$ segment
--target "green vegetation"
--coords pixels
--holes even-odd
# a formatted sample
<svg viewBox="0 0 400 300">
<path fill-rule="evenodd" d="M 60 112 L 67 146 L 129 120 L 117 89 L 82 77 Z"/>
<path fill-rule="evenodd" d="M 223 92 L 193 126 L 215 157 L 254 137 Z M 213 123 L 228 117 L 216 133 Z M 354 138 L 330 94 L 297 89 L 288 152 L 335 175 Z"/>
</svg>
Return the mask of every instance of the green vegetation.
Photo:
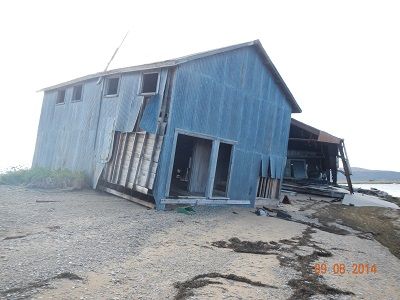
<svg viewBox="0 0 400 300">
<path fill-rule="evenodd" d="M 65 169 L 55 170 L 51 170 L 43 168 L 33 168 L 29 169 L 25 168 L 14 167 L 0 175 L 0 184 L 11 185 L 20 185 L 33 188 L 41 188 L 48 189 L 59 188 L 64 189 L 68 188 L 75 189 L 82 189 L 87 185 L 84 173 L 80 172 L 74 172 Z"/>
</svg>

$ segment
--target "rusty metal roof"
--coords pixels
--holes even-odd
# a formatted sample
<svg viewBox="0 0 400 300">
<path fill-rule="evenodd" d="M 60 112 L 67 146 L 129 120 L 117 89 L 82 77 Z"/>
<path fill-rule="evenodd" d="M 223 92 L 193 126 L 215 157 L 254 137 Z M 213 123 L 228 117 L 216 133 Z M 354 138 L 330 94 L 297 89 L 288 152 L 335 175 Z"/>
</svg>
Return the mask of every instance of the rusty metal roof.
<svg viewBox="0 0 400 300">
<path fill-rule="evenodd" d="M 340 144 L 342 140 L 343 139 L 341 139 L 330 134 L 326 132 L 313 127 L 309 125 L 292 118 L 291 121 L 291 125 L 298 127 L 317 136 L 316 141 L 321 142 L 327 143 Z"/>
</svg>

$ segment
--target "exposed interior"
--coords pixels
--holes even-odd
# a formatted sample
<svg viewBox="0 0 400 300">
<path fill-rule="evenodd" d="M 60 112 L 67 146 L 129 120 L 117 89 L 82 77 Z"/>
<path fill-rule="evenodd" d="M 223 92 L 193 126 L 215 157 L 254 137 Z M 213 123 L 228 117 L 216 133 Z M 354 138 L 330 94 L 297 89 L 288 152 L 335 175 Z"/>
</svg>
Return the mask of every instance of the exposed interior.
<svg viewBox="0 0 400 300">
<path fill-rule="evenodd" d="M 298 126 L 291 124 L 290 131 L 287 158 L 288 156 L 285 172 L 285 178 L 287 179 L 300 180 L 307 179 L 325 182 L 333 182 L 335 185 L 337 180 L 338 156 L 338 145 L 334 143 L 322 142 L 318 140 L 320 133 L 319 131 L 314 132 Z"/>
<path fill-rule="evenodd" d="M 218 154 L 217 164 L 216 169 L 215 175 L 213 192 L 213 196 L 218 196 L 227 197 L 227 191 L 229 175 L 231 158 L 232 149 L 232 145 L 224 143 L 220 143 Z"/>
<path fill-rule="evenodd" d="M 291 178 L 302 179 L 307 178 L 307 164 L 305 159 L 288 159 L 287 162 L 285 169 L 285 177 Z M 317 165 L 313 164 L 314 168 L 318 168 Z"/>
<path fill-rule="evenodd" d="M 210 159 L 212 146 L 212 141 L 206 139 L 180 134 L 178 134 L 173 167 L 171 179 L 169 196 L 175 197 L 184 196 L 199 196 L 204 197 L 206 192 L 209 170 Z"/>
<path fill-rule="evenodd" d="M 349 190 L 352 194 L 353 191 L 351 179 L 351 169 L 343 139 L 338 138 L 328 133 L 315 128 L 292 118 L 290 129 L 287 156 L 287 162 L 285 170 L 285 181 L 304 184 L 306 183 L 323 184 L 328 184 L 337 185 L 337 173 L 341 172 L 345 175 Z M 342 162 L 343 170 L 339 170 L 339 158 Z"/>
</svg>

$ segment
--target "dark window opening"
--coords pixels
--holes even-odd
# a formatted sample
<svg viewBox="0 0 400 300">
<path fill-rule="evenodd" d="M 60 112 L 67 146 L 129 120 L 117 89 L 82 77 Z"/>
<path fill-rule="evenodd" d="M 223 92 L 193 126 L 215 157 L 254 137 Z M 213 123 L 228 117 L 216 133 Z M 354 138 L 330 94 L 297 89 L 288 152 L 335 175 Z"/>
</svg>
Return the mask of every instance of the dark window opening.
<svg viewBox="0 0 400 300">
<path fill-rule="evenodd" d="M 110 78 L 107 78 L 106 85 L 106 90 L 105 95 L 108 96 L 113 96 L 118 94 L 119 82 L 119 77 L 114 77 Z"/>
<path fill-rule="evenodd" d="M 65 98 L 66 90 L 64 89 L 60 90 L 58 90 L 56 104 L 60 104 L 65 102 Z"/>
<path fill-rule="evenodd" d="M 174 161 L 170 186 L 170 191 L 169 195 L 172 197 L 177 197 L 198 196 L 203 197 L 205 196 L 209 172 L 209 167 L 212 145 L 212 141 L 205 139 L 179 134 L 177 140 Z"/>
<path fill-rule="evenodd" d="M 215 174 L 213 193 L 213 196 L 218 196 L 227 197 L 227 191 L 229 175 L 230 165 L 231 159 L 232 145 L 224 143 L 220 143 L 218 154 L 217 164 Z"/>
<path fill-rule="evenodd" d="M 77 85 L 73 87 L 72 100 L 73 101 L 78 101 L 82 100 L 82 85 Z"/>
<path fill-rule="evenodd" d="M 141 94 L 153 94 L 157 93 L 157 89 L 158 83 L 159 73 L 146 73 L 142 75 Z"/>
</svg>

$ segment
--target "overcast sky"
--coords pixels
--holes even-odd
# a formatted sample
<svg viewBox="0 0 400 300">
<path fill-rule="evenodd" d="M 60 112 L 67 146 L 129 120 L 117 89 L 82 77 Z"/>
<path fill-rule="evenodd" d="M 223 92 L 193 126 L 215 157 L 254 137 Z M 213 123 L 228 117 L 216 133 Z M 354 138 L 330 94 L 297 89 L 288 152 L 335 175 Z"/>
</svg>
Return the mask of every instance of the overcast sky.
<svg viewBox="0 0 400 300">
<path fill-rule="evenodd" d="M 35 92 L 44 87 L 102 70 L 127 31 L 130 31 L 125 43 L 110 68 L 114 68 L 162 60 L 252 40 L 259 39 L 303 110 L 302 114 L 294 114 L 293 117 L 344 139 L 352 166 L 400 171 L 399 147 L 400 67 L 400 10 L 395 1 L 250 1 L 172 1 L 71 1 L 2 1 L 0 5 L 0 74 L 1 78 L 0 123 L 0 170 L 11 166 L 22 165 L 30 166 L 33 154 L 43 94 Z"/>
</svg>

